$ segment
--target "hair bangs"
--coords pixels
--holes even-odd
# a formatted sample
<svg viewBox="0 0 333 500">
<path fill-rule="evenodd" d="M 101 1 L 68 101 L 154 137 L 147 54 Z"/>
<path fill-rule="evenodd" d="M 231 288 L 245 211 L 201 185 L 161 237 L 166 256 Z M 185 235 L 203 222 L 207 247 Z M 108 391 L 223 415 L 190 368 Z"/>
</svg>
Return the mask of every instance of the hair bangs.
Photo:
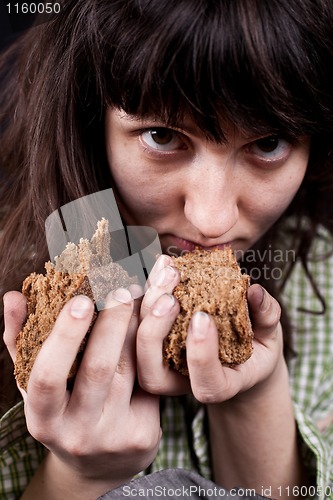
<svg viewBox="0 0 333 500">
<path fill-rule="evenodd" d="M 314 96 L 318 91 L 313 73 L 315 66 L 322 72 L 317 41 L 313 40 L 313 62 L 309 58 L 309 47 L 304 45 L 303 40 L 311 41 L 311 34 L 303 35 L 308 27 L 297 23 L 297 12 L 292 7 L 293 0 L 287 2 L 274 0 L 263 3 L 256 0 L 234 0 L 229 2 L 176 0 L 134 0 L 127 3 L 127 9 L 131 7 L 131 15 L 119 16 L 119 25 L 109 30 L 108 47 L 105 52 L 106 99 L 108 104 L 122 108 L 130 114 L 158 117 L 170 125 L 179 125 L 185 116 L 190 116 L 207 136 L 215 140 L 224 140 L 225 125 L 231 123 L 241 129 L 260 134 L 268 130 L 280 131 L 292 137 L 308 134 L 318 133 L 317 123 L 324 120 Z M 280 9 L 280 15 L 276 16 L 276 9 Z M 322 96 L 326 89 L 320 89 Z"/>
</svg>

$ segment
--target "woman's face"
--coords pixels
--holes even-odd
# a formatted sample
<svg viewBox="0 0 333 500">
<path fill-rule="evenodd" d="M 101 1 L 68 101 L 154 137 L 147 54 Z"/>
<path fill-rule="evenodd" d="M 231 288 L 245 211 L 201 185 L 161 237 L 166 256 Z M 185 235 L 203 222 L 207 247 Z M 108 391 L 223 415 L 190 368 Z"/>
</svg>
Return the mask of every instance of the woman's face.
<svg viewBox="0 0 333 500">
<path fill-rule="evenodd" d="M 164 253 L 173 255 L 192 250 L 197 246 L 209 249 L 216 247 L 223 248 L 227 243 L 236 251 L 243 252 L 251 247 L 270 227 L 286 209 L 296 193 L 303 179 L 307 166 L 309 151 L 309 139 L 303 138 L 296 144 L 291 144 L 282 138 L 271 134 L 263 137 L 245 136 L 232 128 L 227 135 L 227 144 L 211 143 L 190 119 L 177 128 L 166 128 L 165 124 L 154 119 L 143 119 L 129 115 L 122 111 L 109 108 L 106 115 L 106 139 L 108 159 L 113 178 L 115 191 L 120 211 L 126 224 L 151 226 L 158 232 Z"/>
</svg>

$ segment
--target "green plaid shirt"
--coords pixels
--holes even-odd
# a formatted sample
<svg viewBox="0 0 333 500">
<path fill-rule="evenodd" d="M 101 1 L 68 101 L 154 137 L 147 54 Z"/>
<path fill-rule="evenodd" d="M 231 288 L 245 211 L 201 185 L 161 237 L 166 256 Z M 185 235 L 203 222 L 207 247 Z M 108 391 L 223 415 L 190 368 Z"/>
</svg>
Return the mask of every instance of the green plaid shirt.
<svg viewBox="0 0 333 500">
<path fill-rule="evenodd" d="M 313 498 L 326 499 L 333 498 L 333 255 L 325 260 L 316 260 L 316 256 L 325 252 L 330 248 L 329 243 L 319 239 L 315 245 L 314 258 L 311 267 L 319 287 L 326 301 L 327 309 L 325 316 L 300 312 L 300 308 L 315 311 L 321 311 L 321 305 L 315 295 L 300 265 L 297 263 L 284 293 L 284 301 L 288 308 L 293 327 L 292 347 L 297 355 L 289 362 L 290 382 L 294 403 L 295 415 L 302 444 L 303 457 L 310 470 L 314 480 Z M 159 451 L 150 471 L 176 467 L 188 469 L 197 469 L 204 477 L 210 477 L 210 467 L 207 442 L 205 436 L 205 416 L 204 408 L 189 398 L 165 398 L 162 408 L 162 423 L 163 435 Z M 26 428 L 22 402 L 3 416 L 0 422 L 0 499 L 11 500 L 19 498 L 47 451 L 30 436 Z M 301 496 L 297 491 L 290 491 L 290 498 Z"/>
</svg>

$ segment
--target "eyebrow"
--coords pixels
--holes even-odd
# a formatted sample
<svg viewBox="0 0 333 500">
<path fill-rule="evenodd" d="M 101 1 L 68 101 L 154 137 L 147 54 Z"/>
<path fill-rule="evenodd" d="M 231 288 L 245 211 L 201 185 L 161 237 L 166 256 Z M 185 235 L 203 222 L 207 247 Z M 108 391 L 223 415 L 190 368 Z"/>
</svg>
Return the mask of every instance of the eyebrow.
<svg viewBox="0 0 333 500">
<path fill-rule="evenodd" d="M 185 132 L 193 136 L 197 137 L 203 133 L 195 124 L 189 121 L 183 121 L 176 124 L 168 123 L 161 118 L 154 115 L 148 115 L 144 117 L 136 115 L 126 114 L 128 113 L 124 112 L 124 116 L 119 117 L 126 120 L 138 123 L 138 126 L 150 128 L 153 124 L 156 128 L 169 128 L 181 132 Z"/>
<path fill-rule="evenodd" d="M 203 134 L 205 135 L 203 131 L 198 128 L 194 123 L 189 120 L 185 120 L 178 124 L 174 124 L 165 122 L 160 118 L 155 115 L 148 115 L 144 117 L 139 115 L 131 114 L 126 113 L 124 110 L 118 110 L 124 115 L 119 117 L 129 121 L 137 122 L 139 126 L 148 128 L 153 122 L 156 128 L 170 128 L 180 132 L 186 132 L 193 136 L 198 137 Z M 267 125 L 267 130 L 263 133 L 256 133 L 250 130 L 246 131 L 240 131 L 237 129 L 239 135 L 245 140 L 250 142 L 258 140 L 272 135 L 283 136 L 288 140 L 288 134 L 284 134 L 277 130 Z M 229 143 L 228 138 L 233 133 L 234 127 L 226 131 L 225 134 L 226 141 L 220 141 Z M 214 142 L 221 142 L 219 141 L 211 141 Z"/>
</svg>

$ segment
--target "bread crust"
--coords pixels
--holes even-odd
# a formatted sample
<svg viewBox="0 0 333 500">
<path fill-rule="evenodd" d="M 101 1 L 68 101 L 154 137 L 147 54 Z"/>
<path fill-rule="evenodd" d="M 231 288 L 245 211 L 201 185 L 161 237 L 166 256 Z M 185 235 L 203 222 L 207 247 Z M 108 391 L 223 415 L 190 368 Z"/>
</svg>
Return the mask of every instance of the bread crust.
<svg viewBox="0 0 333 500">
<path fill-rule="evenodd" d="M 94 301 L 88 279 L 84 274 L 76 273 L 69 274 L 62 272 L 56 272 L 50 261 L 45 264 L 46 275 L 33 273 L 24 280 L 22 287 L 22 292 L 27 299 L 27 319 L 16 340 L 17 353 L 14 370 L 14 375 L 19 386 L 26 391 L 31 371 L 37 356 L 43 344 L 52 331 L 55 322 L 61 310 L 68 301 L 76 295 L 84 294 Z M 68 383 L 71 383 L 77 371 L 79 365 L 81 354 L 85 346 L 88 336 L 97 316 L 95 311 L 87 334 L 81 344 L 77 355 L 68 375 Z"/>
<path fill-rule="evenodd" d="M 193 252 L 175 258 L 173 263 L 180 273 L 180 282 L 173 292 L 180 304 L 180 311 L 172 327 L 163 344 L 163 358 L 170 366 L 185 375 L 189 375 L 186 358 L 186 337 L 191 318 L 196 311 L 202 311 L 212 315 L 217 327 L 219 338 L 219 350 L 218 355 L 222 365 L 232 367 L 248 360 L 252 353 L 253 332 L 247 302 L 247 290 L 250 284 L 250 276 L 242 274 L 231 248 L 227 247 L 223 250 L 219 249 L 208 251 L 197 249 Z"/>
<path fill-rule="evenodd" d="M 51 333 L 58 315 L 67 302 L 76 295 L 86 295 L 95 303 L 95 310 L 87 333 L 81 344 L 75 360 L 68 374 L 67 382 L 70 389 L 77 372 L 87 340 L 98 314 L 98 310 L 103 309 L 106 296 L 111 291 L 120 287 L 126 287 L 137 282 L 137 277 L 129 277 L 128 273 L 117 263 L 112 261 L 110 253 L 110 236 L 108 222 L 105 218 L 97 223 L 97 229 L 91 240 L 81 239 L 78 244 L 68 243 L 61 255 L 55 258 L 55 264 L 48 261 L 45 265 L 46 274 L 39 274 L 33 273 L 24 280 L 22 287 L 22 292 L 27 299 L 27 318 L 16 340 L 17 354 L 14 369 L 14 375 L 20 387 L 26 391 L 31 371 L 41 347 Z"/>
</svg>

